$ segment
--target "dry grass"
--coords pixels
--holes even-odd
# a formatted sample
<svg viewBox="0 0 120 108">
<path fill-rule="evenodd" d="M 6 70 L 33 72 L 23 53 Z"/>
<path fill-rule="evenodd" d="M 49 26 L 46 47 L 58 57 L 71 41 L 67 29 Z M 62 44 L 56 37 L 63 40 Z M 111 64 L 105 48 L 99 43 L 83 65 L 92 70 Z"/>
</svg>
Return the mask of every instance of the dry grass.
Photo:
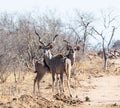
<svg viewBox="0 0 120 108">
<path fill-rule="evenodd" d="M 120 66 L 119 64 L 116 68 L 116 64 L 113 64 L 113 61 L 117 61 L 115 60 L 117 59 L 113 60 L 113 59 L 108 61 L 108 70 L 105 72 L 103 69 L 103 60 L 99 57 L 95 57 L 95 58 L 90 60 L 89 58 L 84 58 L 80 59 L 80 61 L 75 63 L 74 67 L 73 68 L 73 69 L 75 73 L 79 73 L 83 75 L 85 74 L 86 77 L 91 76 L 95 77 L 99 76 L 114 75 L 119 75 L 120 71 Z"/>
<path fill-rule="evenodd" d="M 102 77 L 112 75 L 120 75 L 120 71 L 119 67 L 120 65 L 116 68 L 115 64 L 112 64 L 113 61 L 111 60 L 109 60 L 108 66 L 109 68 L 107 72 L 104 72 L 103 69 L 103 60 L 98 57 L 95 58 L 90 60 L 89 58 L 84 58 L 80 59 L 80 61 L 75 63 L 75 64 L 72 69 L 72 73 L 71 86 L 73 92 L 79 88 L 81 89 L 79 90 L 86 89 L 84 90 L 90 89 L 94 89 L 94 87 L 86 86 L 81 84 L 81 82 L 85 81 L 86 78 L 87 80 L 93 77 Z M 13 102 L 14 99 L 21 99 L 20 97 L 23 95 L 27 97 L 26 95 L 28 95 L 28 98 L 32 98 L 31 101 L 34 100 L 40 104 L 36 98 L 35 99 L 36 95 L 34 97 L 33 92 L 33 81 L 35 77 L 36 74 L 32 72 L 17 72 L 16 76 L 17 82 L 15 82 L 14 73 L 11 73 L 9 77 L 8 78 L 5 83 L 1 83 L 0 86 L 0 106 L 3 104 L 10 102 Z M 49 74 L 48 72 L 42 80 L 40 84 L 40 92 L 42 96 L 43 97 L 46 97 L 47 100 L 51 102 L 52 99 L 53 101 L 51 85 L 52 80 L 50 72 Z M 108 105 L 98 105 L 80 104 L 79 106 L 86 108 L 114 108 L 120 108 L 120 106 L 112 106 L 112 104 Z M 64 108 L 67 108 L 68 106 L 65 104 L 64 103 Z M 76 107 L 70 106 L 69 107 L 74 108 Z M 40 95 L 37 95 L 37 99 L 38 97 Z M 65 80 L 66 82 L 66 78 L 65 76 Z M 42 97 L 42 100 L 40 101 L 43 101 L 43 99 Z M 67 90 L 67 88 L 64 89 Z M 47 104 L 46 101 L 45 104 Z M 80 91 L 75 91 L 78 92 Z M 25 108 L 27 108 L 26 106 Z M 65 84 L 66 86 L 66 83 Z"/>
</svg>

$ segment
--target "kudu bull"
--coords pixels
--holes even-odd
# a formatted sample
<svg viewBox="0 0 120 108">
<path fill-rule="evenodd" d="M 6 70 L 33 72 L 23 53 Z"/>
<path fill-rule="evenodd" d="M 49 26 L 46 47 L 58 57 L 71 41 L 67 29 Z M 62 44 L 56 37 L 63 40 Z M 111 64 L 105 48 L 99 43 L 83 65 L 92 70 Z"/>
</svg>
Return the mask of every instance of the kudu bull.
<svg viewBox="0 0 120 108">
<path fill-rule="evenodd" d="M 41 37 L 39 35 L 36 31 L 35 29 L 35 32 L 39 39 L 39 41 L 41 45 L 39 48 L 43 49 L 44 53 L 44 60 L 46 64 L 49 68 L 51 73 L 52 73 L 52 90 L 54 95 L 55 80 L 55 74 L 56 76 L 60 75 L 60 79 L 62 87 L 62 91 L 64 91 L 64 88 L 63 75 L 65 73 L 67 77 L 67 88 L 68 86 L 69 95 L 72 96 L 70 88 L 70 81 L 69 83 L 71 72 L 71 60 L 66 57 L 63 57 L 65 56 L 59 54 L 55 56 L 52 56 L 50 48 L 51 50 L 52 48 L 52 44 L 55 40 L 58 35 L 55 35 L 55 36 L 52 41 L 53 42 L 48 43 L 47 45 L 43 42 L 41 41 Z"/>
</svg>

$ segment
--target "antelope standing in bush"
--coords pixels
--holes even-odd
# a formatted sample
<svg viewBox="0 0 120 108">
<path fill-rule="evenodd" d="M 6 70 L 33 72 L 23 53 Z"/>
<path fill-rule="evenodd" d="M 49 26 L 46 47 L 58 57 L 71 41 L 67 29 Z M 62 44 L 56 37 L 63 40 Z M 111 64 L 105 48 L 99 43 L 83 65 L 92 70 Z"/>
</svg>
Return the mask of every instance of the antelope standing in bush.
<svg viewBox="0 0 120 108">
<path fill-rule="evenodd" d="M 71 71 L 71 60 L 66 57 L 63 56 L 59 54 L 60 55 L 52 56 L 50 49 L 52 49 L 52 44 L 55 40 L 55 38 L 59 35 L 55 35 L 55 37 L 54 37 L 52 42 L 51 42 L 46 45 L 45 44 L 45 43 L 41 41 L 41 37 L 39 35 L 36 31 L 35 29 L 36 36 L 37 35 L 39 38 L 39 42 L 40 42 L 42 46 L 38 47 L 42 49 L 43 49 L 44 53 L 44 59 L 46 63 L 50 69 L 50 71 L 52 74 L 52 90 L 54 95 L 55 78 L 55 75 L 58 75 L 56 76 L 60 75 L 60 79 L 62 86 L 62 91 L 64 91 L 63 78 L 63 74 L 65 73 L 67 77 L 67 86 L 69 91 L 69 95 L 72 96 L 70 89 L 70 85 L 69 83 Z"/>
<path fill-rule="evenodd" d="M 68 50 L 68 54 L 65 56 L 71 60 L 71 63 L 72 67 L 75 61 L 75 57 L 76 51 L 79 51 L 80 50 L 80 46 L 76 45 L 79 43 L 76 42 L 76 44 L 74 47 L 71 45 L 69 44 L 71 43 L 66 40 L 63 41 L 67 43 L 66 48 Z"/>
</svg>

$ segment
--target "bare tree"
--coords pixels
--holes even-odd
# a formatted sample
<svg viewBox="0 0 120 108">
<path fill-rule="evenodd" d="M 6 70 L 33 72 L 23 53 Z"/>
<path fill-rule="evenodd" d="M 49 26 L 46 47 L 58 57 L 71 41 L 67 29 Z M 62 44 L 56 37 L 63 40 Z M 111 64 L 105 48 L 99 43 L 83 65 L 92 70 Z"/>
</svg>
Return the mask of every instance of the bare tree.
<svg viewBox="0 0 120 108">
<path fill-rule="evenodd" d="M 104 65 L 104 69 L 106 72 L 107 68 L 107 61 L 109 54 L 109 48 L 115 33 L 115 30 L 118 28 L 114 26 L 116 25 L 114 25 L 116 21 L 116 19 L 117 17 L 112 16 L 111 12 L 106 15 L 103 15 L 103 30 L 100 32 L 93 27 L 92 29 L 94 30 L 97 35 L 101 37 L 102 41 L 102 49 L 103 53 Z M 107 41 L 106 40 L 106 36 L 108 33 L 110 38 L 108 42 L 108 44 Z M 105 43 L 106 43 L 107 43 L 106 45 Z"/>
<path fill-rule="evenodd" d="M 76 16 L 74 20 L 75 20 L 73 25 L 69 25 L 69 29 L 73 32 L 76 37 L 80 39 L 78 40 L 81 40 L 81 47 L 82 53 L 84 56 L 85 52 L 86 48 L 87 50 L 87 45 L 89 40 L 89 36 L 92 36 L 90 35 L 91 29 L 91 25 L 94 20 L 93 16 L 92 15 L 87 13 L 83 13 L 77 10 L 75 11 L 76 15 Z"/>
</svg>

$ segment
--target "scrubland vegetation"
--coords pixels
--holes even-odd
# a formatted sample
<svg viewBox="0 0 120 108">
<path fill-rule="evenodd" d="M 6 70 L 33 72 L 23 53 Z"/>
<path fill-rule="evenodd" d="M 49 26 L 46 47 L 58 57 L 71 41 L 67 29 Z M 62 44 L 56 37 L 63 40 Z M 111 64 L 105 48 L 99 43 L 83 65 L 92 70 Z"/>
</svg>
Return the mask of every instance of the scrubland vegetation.
<svg viewBox="0 0 120 108">
<path fill-rule="evenodd" d="M 103 108 L 113 108 L 111 107 L 119 108 L 120 106 L 115 102 L 105 105 L 102 103 L 101 105 L 95 106 L 90 103 L 90 106 L 89 104 L 91 97 L 86 95 L 85 96 L 85 91 L 97 88 L 94 86 L 90 85 L 89 81 L 92 81 L 92 78 L 98 78 L 112 76 L 120 76 L 120 40 L 114 38 L 116 34 L 119 29 L 119 17 L 113 15 L 112 12 L 102 13 L 100 19 L 98 19 L 93 15 L 88 13 L 84 13 L 77 10 L 75 13 L 76 16 L 72 19 L 69 18 L 70 21 L 63 22 L 61 18 L 52 13 L 42 15 L 31 13 L 25 15 L 21 15 L 17 13 L 11 14 L 4 12 L 0 12 L 0 107 L 7 108 L 24 108 L 28 108 L 32 107 L 37 108 L 43 107 L 48 108 L 60 108 L 69 107 L 73 108 L 79 106 L 87 108 Z M 74 46 L 79 42 L 80 50 L 76 52 L 76 56 L 75 63 L 72 68 L 71 82 L 71 86 L 74 97 L 72 100 L 68 97 L 64 97 L 58 98 L 54 101 L 51 94 L 52 90 L 51 85 L 52 82 L 50 73 L 46 73 L 44 77 L 40 83 L 41 95 L 37 94 L 38 95 L 33 95 L 33 81 L 36 75 L 34 67 L 34 59 L 40 60 L 39 62 L 43 63 L 43 51 L 39 49 L 39 44 L 38 38 L 35 34 L 35 29 L 39 34 L 44 42 L 49 43 L 52 39 L 57 33 L 59 35 L 53 44 L 52 55 L 60 54 L 64 55 L 67 54 L 66 45 L 63 39 L 67 40 L 70 44 Z M 97 44 L 94 44 L 90 41 L 94 39 Z M 85 105 L 82 104 L 86 101 Z M 81 91 L 81 96 L 76 93 L 80 94 Z M 89 86 L 84 85 L 88 84 Z M 66 81 L 66 77 L 64 80 Z"/>
</svg>

